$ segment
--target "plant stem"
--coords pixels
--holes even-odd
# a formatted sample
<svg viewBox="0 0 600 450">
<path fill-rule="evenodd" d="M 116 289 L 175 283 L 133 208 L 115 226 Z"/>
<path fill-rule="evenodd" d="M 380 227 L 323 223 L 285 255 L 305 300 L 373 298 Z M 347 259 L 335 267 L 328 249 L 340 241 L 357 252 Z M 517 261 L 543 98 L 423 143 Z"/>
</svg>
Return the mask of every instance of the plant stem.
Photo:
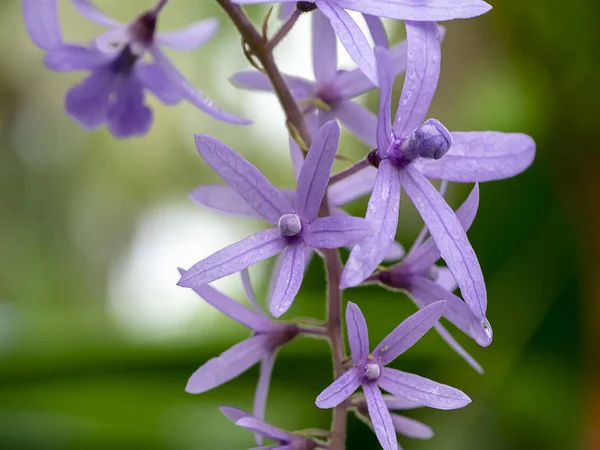
<svg viewBox="0 0 600 450">
<path fill-rule="evenodd" d="M 292 14 L 276 33 L 273 37 L 268 43 L 268 47 L 271 51 L 284 39 L 291 30 L 296 23 L 302 13 L 298 10 L 294 10 Z"/>
<path fill-rule="evenodd" d="M 329 182 L 329 186 L 341 181 L 356 173 L 365 168 L 371 165 L 367 157 L 352 166 L 336 174 L 330 178 Z"/>
</svg>

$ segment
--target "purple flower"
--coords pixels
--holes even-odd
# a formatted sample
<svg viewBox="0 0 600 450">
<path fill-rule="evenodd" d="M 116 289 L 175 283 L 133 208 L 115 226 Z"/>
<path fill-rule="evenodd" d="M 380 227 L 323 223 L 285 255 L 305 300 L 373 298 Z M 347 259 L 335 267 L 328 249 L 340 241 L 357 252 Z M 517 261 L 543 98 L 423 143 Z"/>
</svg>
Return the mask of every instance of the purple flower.
<svg viewBox="0 0 600 450">
<path fill-rule="evenodd" d="M 234 151 L 214 138 L 203 135 L 196 136 L 196 144 L 202 157 L 257 213 L 276 227 L 262 231 L 219 251 L 194 265 L 178 282 L 183 287 L 198 287 L 239 271 L 284 251 L 283 260 L 270 305 L 270 312 L 278 318 L 289 309 L 302 283 L 307 248 L 336 248 L 351 245 L 363 239 L 372 232 L 371 226 L 365 219 L 348 216 L 335 216 L 316 218 L 326 190 L 340 135 L 339 126 L 334 122 L 328 122 L 318 131 L 298 178 L 297 189 L 291 202 L 252 165 Z"/>
<path fill-rule="evenodd" d="M 408 437 L 418 439 L 429 439 L 434 436 L 432 429 L 426 425 L 413 419 L 396 414 L 390 413 L 391 417 L 396 433 Z M 405 399 L 387 395 L 382 395 L 385 405 L 389 411 L 398 410 L 407 410 L 421 407 L 423 406 Z M 352 399 L 352 405 L 360 416 L 364 417 L 372 424 L 369 418 L 368 407 L 366 399 L 364 396 Z"/>
<path fill-rule="evenodd" d="M 377 160 L 378 172 L 366 216 L 374 225 L 377 233 L 355 246 L 346 264 L 342 278 L 342 287 L 356 286 L 372 274 L 394 240 L 397 228 L 401 185 L 413 202 L 458 284 L 466 302 L 478 319 L 484 322 L 487 303 L 485 284 L 479 262 L 462 226 L 452 210 L 427 178 L 464 182 L 481 182 L 505 178 L 518 174 L 530 165 L 535 153 L 535 142 L 527 135 L 491 132 L 449 133 L 439 121 L 432 119 L 423 122 L 436 88 L 440 69 L 440 35 L 438 26 L 431 22 L 407 22 L 408 62 L 406 77 L 395 121 L 391 124 L 391 94 L 393 71 L 387 50 L 380 47 L 376 48 L 380 80 L 380 106 L 377 137 L 377 152 L 372 159 Z"/>
<path fill-rule="evenodd" d="M 248 121 L 223 111 L 194 88 L 175 67 L 161 50 L 163 45 L 176 50 L 187 51 L 202 45 L 212 37 L 219 26 L 215 18 L 196 23 L 184 29 L 166 33 L 155 33 L 159 13 L 166 4 L 166 0 L 160 0 L 153 9 L 142 14 L 129 24 L 121 24 L 100 11 L 88 0 L 72 0 L 80 13 L 92 21 L 111 29 L 98 37 L 90 47 L 64 43 L 58 21 L 56 0 L 23 0 L 23 12 L 28 31 L 34 43 L 47 51 L 44 60 L 46 67 L 58 72 L 89 71 L 89 76 L 69 90 L 66 97 L 66 112 L 85 129 L 95 129 L 105 123 L 113 135 L 122 138 L 146 134 L 149 130 L 153 119 L 151 110 L 145 103 L 145 91 L 149 91 L 165 104 L 172 105 L 186 99 L 214 118 L 236 124 L 248 124 Z M 153 56 L 154 62 L 144 62 L 144 56 L 148 53 Z"/>
<path fill-rule="evenodd" d="M 428 305 L 409 317 L 379 343 L 373 352 L 369 352 L 368 330 L 365 319 L 360 309 L 356 304 L 349 302 L 346 311 L 346 325 L 352 360 L 355 366 L 336 380 L 317 397 L 316 404 L 319 408 L 333 408 L 344 401 L 362 386 L 366 400 L 368 412 L 376 434 L 384 450 L 394 450 L 398 448 L 393 421 L 379 387 L 393 395 L 421 405 L 444 410 L 455 409 L 463 407 L 472 401 L 464 393 L 456 389 L 416 375 L 385 367 L 419 340 L 438 320 L 443 313 L 447 302 L 441 301 Z"/>
<path fill-rule="evenodd" d="M 476 17 L 489 11 L 492 6 L 481 0 L 315 0 L 314 4 L 322 14 L 327 17 L 341 42 L 357 65 L 373 83 L 377 84 L 377 77 L 376 62 L 369 42 L 359 27 L 346 10 L 350 10 L 377 17 L 385 17 L 393 19 L 430 22 Z M 234 0 L 235 3 L 244 4 L 271 3 L 271 0 Z M 296 3 L 296 0 L 279 0 L 278 3 Z M 376 35 L 375 43 L 380 43 L 380 35 Z"/>
<path fill-rule="evenodd" d="M 208 361 L 197 370 L 189 379 L 186 388 L 187 392 L 197 394 L 205 392 L 223 384 L 235 378 L 259 362 L 261 362 L 260 374 L 254 402 L 254 415 L 259 418 L 264 418 L 266 402 L 275 358 L 279 348 L 293 340 L 301 332 L 296 324 L 277 322 L 270 320 L 260 307 L 255 296 L 247 273 L 244 273 L 242 278 L 247 295 L 256 310 L 251 310 L 207 285 L 195 287 L 194 291 L 208 303 L 224 314 L 253 331 L 252 337 L 234 346 L 217 357 Z M 186 274 L 181 269 L 179 273 Z"/>
<path fill-rule="evenodd" d="M 265 447 L 261 447 L 253 450 L 269 449 L 276 450 L 312 450 L 316 448 L 327 448 L 327 446 L 318 443 L 302 435 L 288 432 L 267 423 L 262 420 L 257 418 L 242 410 L 232 407 L 219 407 L 222 413 L 237 425 L 271 440 L 275 441 L 278 445 Z"/>
<path fill-rule="evenodd" d="M 435 265 L 442 255 L 435 242 L 431 237 L 420 245 L 416 245 L 402 261 L 386 270 L 381 271 L 370 278 L 390 287 L 406 291 L 420 309 L 439 300 L 446 300 L 446 308 L 443 315 L 458 328 L 482 346 L 489 346 L 492 340 L 492 332 L 491 327 L 487 321 L 483 323 L 460 298 L 451 293 L 458 287 L 450 271 L 445 267 L 439 267 Z M 472 224 L 477 212 L 479 201 L 479 191 L 477 184 L 471 193 L 455 214 L 466 233 Z M 438 322 L 433 326 L 446 342 L 478 372 L 483 373 L 483 369 L 450 334 L 442 324 Z"/>
</svg>

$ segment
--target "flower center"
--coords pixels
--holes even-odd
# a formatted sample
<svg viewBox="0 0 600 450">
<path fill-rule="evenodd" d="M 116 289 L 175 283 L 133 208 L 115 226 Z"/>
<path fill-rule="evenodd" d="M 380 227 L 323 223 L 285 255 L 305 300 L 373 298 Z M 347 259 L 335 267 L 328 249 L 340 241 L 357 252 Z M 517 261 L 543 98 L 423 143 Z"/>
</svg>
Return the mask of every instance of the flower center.
<svg viewBox="0 0 600 450">
<path fill-rule="evenodd" d="M 334 107 L 341 99 L 341 95 L 338 89 L 334 85 L 330 83 L 326 83 L 317 87 L 315 94 L 317 98 L 330 107 Z"/>
<path fill-rule="evenodd" d="M 157 11 L 149 11 L 138 17 L 129 27 L 129 31 L 132 41 L 143 47 L 149 47 L 153 42 L 157 20 Z"/>
<path fill-rule="evenodd" d="M 446 128 L 437 119 L 429 119 L 425 123 L 415 130 L 410 137 L 403 139 L 395 139 L 387 150 L 387 155 L 390 160 L 396 167 L 401 168 L 405 167 L 418 158 L 432 159 L 436 160 L 442 158 L 449 150 L 452 144 L 452 139 L 450 134 Z"/>
<path fill-rule="evenodd" d="M 278 222 L 278 229 L 282 235 L 290 237 L 295 236 L 301 232 L 302 228 L 301 220 L 298 215 L 294 214 L 286 214 L 281 216 Z"/>
<path fill-rule="evenodd" d="M 367 364 L 366 365 L 366 374 L 365 372 L 366 377 L 370 380 L 374 380 L 378 378 L 379 377 L 381 373 L 381 369 L 379 365 L 375 363 L 369 363 Z"/>
<path fill-rule="evenodd" d="M 124 75 L 130 74 L 136 62 L 139 58 L 139 56 L 133 53 L 129 44 L 122 49 L 118 55 L 112 62 L 112 69 L 114 73 Z"/>
</svg>

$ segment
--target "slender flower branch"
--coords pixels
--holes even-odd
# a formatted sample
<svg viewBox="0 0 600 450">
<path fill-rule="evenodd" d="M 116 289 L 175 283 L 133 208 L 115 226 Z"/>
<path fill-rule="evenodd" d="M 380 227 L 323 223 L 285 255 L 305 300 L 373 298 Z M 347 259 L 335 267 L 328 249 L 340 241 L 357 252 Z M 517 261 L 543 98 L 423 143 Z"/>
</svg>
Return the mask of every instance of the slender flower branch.
<svg viewBox="0 0 600 450">
<path fill-rule="evenodd" d="M 292 14 L 276 33 L 273 37 L 268 43 L 268 47 L 271 51 L 283 40 L 292 29 L 303 12 L 295 10 Z"/>
<path fill-rule="evenodd" d="M 352 166 L 336 174 L 330 178 L 329 183 L 330 186 L 345 179 L 354 174 L 365 168 L 370 166 L 371 164 L 368 158 L 365 158 Z"/>
</svg>

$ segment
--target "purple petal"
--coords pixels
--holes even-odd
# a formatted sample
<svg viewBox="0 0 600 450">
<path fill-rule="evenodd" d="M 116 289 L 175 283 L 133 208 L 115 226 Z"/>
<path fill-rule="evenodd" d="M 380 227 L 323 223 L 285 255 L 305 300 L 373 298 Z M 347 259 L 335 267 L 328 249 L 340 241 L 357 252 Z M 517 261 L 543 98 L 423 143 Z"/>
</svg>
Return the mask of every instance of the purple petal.
<svg viewBox="0 0 600 450">
<path fill-rule="evenodd" d="M 335 31 L 337 36 L 348 53 L 357 65 L 373 83 L 377 84 L 377 80 L 375 62 L 371 46 L 362 31 L 349 14 L 335 3 L 329 3 L 324 0 L 315 0 L 318 8 L 330 21 L 332 26 Z"/>
<path fill-rule="evenodd" d="M 240 272 L 243 286 L 245 292 L 248 299 L 256 312 L 262 316 L 266 316 L 266 315 L 258 301 L 253 288 L 248 269 L 245 269 Z"/>
<path fill-rule="evenodd" d="M 375 46 L 379 46 L 387 48 L 389 47 L 389 41 L 382 20 L 378 17 L 367 14 L 363 14 L 368 27 L 374 42 Z"/>
<path fill-rule="evenodd" d="M 249 416 L 247 417 L 243 417 L 236 422 L 237 425 L 264 436 L 275 441 L 284 442 L 292 440 L 294 435 L 278 428 L 254 417 Z"/>
<path fill-rule="evenodd" d="M 72 2 L 81 15 L 85 17 L 89 20 L 109 28 L 113 28 L 121 26 L 121 24 L 101 11 L 94 5 L 92 1 L 88 0 L 72 0 Z"/>
<path fill-rule="evenodd" d="M 114 73 L 107 68 L 102 68 L 92 72 L 86 79 L 71 88 L 66 95 L 65 103 L 67 113 L 81 125 L 87 129 L 95 129 L 105 122 L 110 96 L 115 86 L 117 79 Z"/>
<path fill-rule="evenodd" d="M 435 282 L 441 286 L 445 289 L 450 292 L 454 292 L 458 286 L 455 279 L 450 270 L 446 267 L 438 267 L 437 272 L 437 276 Z"/>
<path fill-rule="evenodd" d="M 377 63 L 380 91 L 379 111 L 377 129 L 377 145 L 379 156 L 386 157 L 388 147 L 392 138 L 391 111 L 391 101 L 393 80 L 392 63 L 387 49 L 380 47 L 374 49 Z"/>
<path fill-rule="evenodd" d="M 281 235 L 278 229 L 267 229 L 238 242 L 226 247 L 194 265 L 180 280 L 178 285 L 185 287 L 195 287 L 203 285 L 240 271 L 258 262 L 274 256 L 287 247 L 288 243 Z"/>
<path fill-rule="evenodd" d="M 191 199 L 200 205 L 226 213 L 255 218 L 263 217 L 255 211 L 237 192 L 228 185 L 205 185 L 197 188 L 189 194 Z"/>
<path fill-rule="evenodd" d="M 258 334 L 230 348 L 219 356 L 208 361 L 193 374 L 188 381 L 186 388 L 186 392 L 196 394 L 205 392 L 223 384 L 235 378 L 263 359 L 270 351 L 270 343 L 271 336 L 267 334 Z"/>
<path fill-rule="evenodd" d="M 453 142 L 452 146 L 447 154 L 438 160 L 423 160 L 418 162 L 417 166 L 422 173 L 429 178 L 441 179 L 449 181 L 462 182 L 482 182 L 503 179 L 517 175 L 529 167 L 534 160 L 536 147 L 535 143 L 532 138 L 524 134 L 492 132 L 462 132 L 458 133 L 451 133 Z"/>
<path fill-rule="evenodd" d="M 377 172 L 375 167 L 370 166 L 340 181 L 329 186 L 328 191 L 328 198 L 332 206 L 342 206 L 355 200 L 364 197 L 372 192 Z"/>
<path fill-rule="evenodd" d="M 334 381 L 333 383 L 320 393 L 315 402 L 318 407 L 324 409 L 332 408 L 340 404 L 356 391 L 361 384 L 361 378 L 358 369 L 354 368 L 351 368 L 343 375 Z"/>
<path fill-rule="evenodd" d="M 387 262 L 392 261 L 396 261 L 402 258 L 405 254 L 405 250 L 403 246 L 399 243 L 395 240 L 386 254 L 383 260 Z"/>
<path fill-rule="evenodd" d="M 348 302 L 346 310 L 346 323 L 348 339 L 352 358 L 356 366 L 358 366 L 365 363 L 369 354 L 369 341 L 367 325 L 363 314 L 358 306 L 352 302 Z"/>
<path fill-rule="evenodd" d="M 224 406 L 220 407 L 219 406 L 220 411 L 229 419 L 234 422 L 236 422 L 240 419 L 244 417 L 251 417 L 251 414 L 248 413 L 240 409 L 232 407 Z"/>
<path fill-rule="evenodd" d="M 298 180 L 302 166 L 303 166 L 305 157 L 303 152 L 294 138 L 290 136 L 289 139 L 289 143 L 290 155 L 292 164 L 293 172 L 294 170 L 295 179 Z"/>
<path fill-rule="evenodd" d="M 309 246 L 313 248 L 337 248 L 354 245 L 374 233 L 371 223 L 362 218 L 344 215 L 340 216 L 339 215 L 316 219 L 313 223 L 309 224 L 304 236 L 304 242 Z"/>
<path fill-rule="evenodd" d="M 355 102 L 348 100 L 344 100 L 335 108 L 335 112 L 341 123 L 345 126 L 360 139 L 371 148 L 375 148 L 376 144 L 377 116 L 363 106 Z"/>
<path fill-rule="evenodd" d="M 151 126 L 153 118 L 152 110 L 145 105 L 145 97 L 143 91 L 143 86 L 136 76 L 129 76 L 127 77 L 120 77 L 114 93 L 114 101 L 109 104 L 106 117 L 107 121 L 107 125 L 113 135 L 119 138 L 127 138 L 135 136 L 139 136 L 147 134 Z"/>
<path fill-rule="evenodd" d="M 441 56 L 441 39 L 439 27 L 435 22 L 406 22 L 407 40 L 408 47 L 406 76 L 394 124 L 394 131 L 397 137 L 407 137 L 423 123 L 436 90 L 440 72 Z"/>
<path fill-rule="evenodd" d="M 388 160 L 383 160 L 380 164 L 372 194 L 367 210 L 366 219 L 371 222 L 376 231 L 374 235 L 355 246 L 351 253 L 342 273 L 342 288 L 356 286 L 369 277 L 382 261 L 388 252 L 395 237 L 397 227 L 400 199 L 400 186 L 398 172 Z"/>
<path fill-rule="evenodd" d="M 211 39 L 217 31 L 219 27 L 219 23 L 217 19 L 212 18 L 197 22 L 185 28 L 170 32 L 163 32 L 157 33 L 156 39 L 158 43 L 179 51 L 190 51 L 202 45 Z"/>
<path fill-rule="evenodd" d="M 182 92 L 178 85 L 171 81 L 160 65 L 153 63 L 137 63 L 135 66 L 135 71 L 136 75 L 146 89 L 153 93 L 159 100 L 168 105 L 173 105 L 182 100 Z"/>
<path fill-rule="evenodd" d="M 58 17 L 57 0 L 22 0 L 22 11 L 27 31 L 32 41 L 39 47 L 43 49 L 49 50 L 63 46 L 63 40 Z"/>
<path fill-rule="evenodd" d="M 294 2 L 282 3 L 280 6 L 278 18 L 283 21 L 286 20 L 296 9 L 296 3 L 294 0 Z"/>
<path fill-rule="evenodd" d="M 438 301 L 421 309 L 407 318 L 382 340 L 373 352 L 373 355 L 385 365 L 389 363 L 411 347 L 437 322 L 444 312 L 446 308 L 446 302 L 442 301 Z"/>
<path fill-rule="evenodd" d="M 439 323 L 434 326 L 435 329 L 445 342 L 462 358 L 473 368 L 479 373 L 483 375 L 484 371 L 480 364 L 460 345 L 447 330 L 444 326 Z"/>
<path fill-rule="evenodd" d="M 369 414 L 373 427 L 378 439 L 384 450 L 397 450 L 398 446 L 396 434 L 390 413 L 386 406 L 382 395 L 379 389 L 375 383 L 368 383 L 363 385 L 363 389 Z"/>
<path fill-rule="evenodd" d="M 312 221 L 317 215 L 328 184 L 330 173 L 338 146 L 340 135 L 339 127 L 336 122 L 328 122 L 322 126 L 314 139 L 299 175 L 294 204 L 295 211 L 306 221 Z"/>
<path fill-rule="evenodd" d="M 100 52 L 80 46 L 74 45 L 66 45 L 49 50 L 44 57 L 44 64 L 50 69 L 57 72 L 66 72 L 82 70 L 91 70 L 108 63 L 110 57 Z"/>
<path fill-rule="evenodd" d="M 387 408 L 390 410 L 406 410 L 419 408 L 423 406 L 423 405 L 410 401 L 401 397 L 396 397 L 389 395 L 384 395 L 383 397 Z"/>
<path fill-rule="evenodd" d="M 327 17 L 322 14 L 318 9 L 311 14 L 312 18 L 312 42 L 313 64 L 315 78 L 318 83 L 326 83 L 331 81 L 336 76 L 337 70 L 337 40 L 333 29 Z"/>
<path fill-rule="evenodd" d="M 254 399 L 254 404 L 253 413 L 254 417 L 264 420 L 266 405 L 275 357 L 275 353 L 269 353 L 263 360 L 261 364 L 259 379 Z M 263 441 L 262 436 L 257 433 L 256 438 L 257 445 L 262 445 Z"/>
<path fill-rule="evenodd" d="M 159 64 L 172 82 L 179 86 L 183 96 L 195 106 L 214 118 L 218 120 L 238 125 L 245 125 L 251 123 L 248 120 L 232 114 L 225 111 L 220 108 L 202 94 L 185 78 L 158 47 L 152 45 L 151 53 L 156 63 Z"/>
<path fill-rule="evenodd" d="M 293 212 L 291 205 L 279 190 L 272 185 L 258 169 L 233 150 L 213 137 L 205 135 L 196 135 L 196 146 L 203 159 L 257 212 L 266 220 L 276 226 L 280 217 Z"/>
<path fill-rule="evenodd" d="M 271 298 L 270 307 L 271 314 L 277 318 L 284 314 L 289 308 L 293 302 L 301 286 L 304 274 L 306 249 L 303 243 L 291 245 L 286 249 L 279 272 L 273 295 Z"/>
<path fill-rule="evenodd" d="M 431 21 L 439 21 L 450 20 L 460 18 L 471 18 L 484 14 L 490 10 L 492 6 L 481 0 L 453 0 L 450 2 L 447 0 L 404 0 L 400 2 L 396 0 L 337 0 L 337 3 L 344 8 L 380 17 L 385 17 L 400 20 Z"/>
<path fill-rule="evenodd" d="M 486 290 L 482 272 L 476 255 L 462 227 L 455 214 L 432 184 L 417 170 L 409 166 L 405 169 L 400 171 L 400 179 L 403 187 L 423 219 L 442 256 L 455 277 L 465 301 L 479 319 L 484 320 L 487 303 Z"/>
<path fill-rule="evenodd" d="M 230 80 L 236 87 L 249 90 L 268 92 L 273 92 L 273 87 L 268 77 L 263 73 L 256 71 L 246 71 L 236 73 Z M 310 98 L 314 96 L 315 86 L 313 82 L 300 77 L 284 75 L 284 79 L 288 87 L 297 101 Z"/>
<path fill-rule="evenodd" d="M 432 429 L 428 426 L 416 420 L 394 414 L 392 414 L 391 417 L 393 425 L 397 433 L 410 438 L 421 439 L 428 439 L 432 438 L 434 434 Z"/>
<path fill-rule="evenodd" d="M 471 402 L 471 399 L 458 389 L 412 374 L 407 373 L 394 369 L 384 367 L 378 381 L 379 386 L 386 391 L 396 396 L 405 398 L 411 401 L 436 409 L 449 410 L 461 408 Z"/>
</svg>

